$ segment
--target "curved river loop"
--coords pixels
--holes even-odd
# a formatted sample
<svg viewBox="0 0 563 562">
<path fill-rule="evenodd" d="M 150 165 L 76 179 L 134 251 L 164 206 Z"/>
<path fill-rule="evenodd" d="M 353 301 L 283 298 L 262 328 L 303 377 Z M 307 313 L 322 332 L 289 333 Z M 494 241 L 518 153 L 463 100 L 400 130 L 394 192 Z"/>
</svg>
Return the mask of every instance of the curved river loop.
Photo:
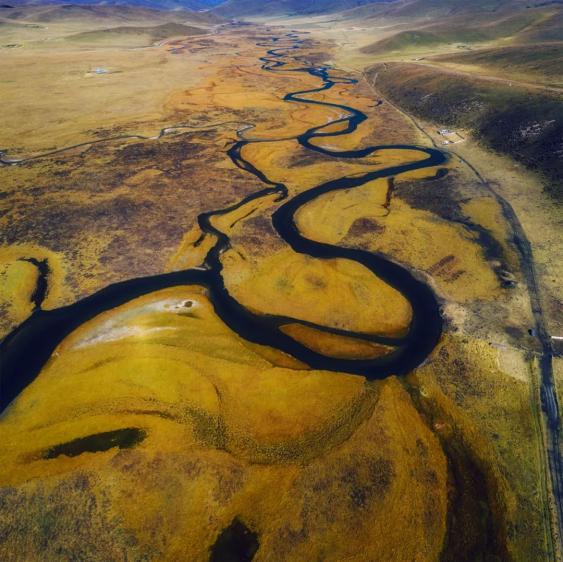
<svg viewBox="0 0 563 562">
<path fill-rule="evenodd" d="M 268 43 L 257 43 L 269 49 L 261 59 L 263 71 L 272 72 L 305 73 L 318 79 L 322 85 L 313 89 L 288 93 L 284 99 L 287 103 L 313 104 L 338 110 L 339 117 L 290 138 L 308 150 L 339 159 L 363 159 L 383 149 L 417 151 L 423 158 L 417 161 L 369 171 L 360 175 L 346 176 L 323 183 L 290 198 L 286 185 L 271 180 L 244 156 L 246 146 L 260 142 L 276 142 L 289 139 L 247 139 L 244 134 L 252 125 L 238 131 L 238 140 L 228 148 L 228 155 L 236 166 L 259 179 L 264 187 L 230 207 L 201 214 L 197 219 L 203 235 L 214 236 L 215 243 L 206 256 L 203 267 L 133 279 L 111 285 L 69 306 L 47 311 L 38 306 L 29 318 L 4 339 L 0 348 L 3 360 L 0 394 L 0 412 L 4 410 L 36 377 L 61 341 L 75 329 L 96 316 L 143 295 L 165 288 L 187 285 L 204 285 L 217 314 L 228 327 L 248 341 L 274 348 L 291 355 L 314 369 L 357 374 L 372 380 L 408 373 L 424 361 L 440 339 L 442 327 L 439 303 L 432 290 L 405 267 L 380 254 L 318 242 L 301 235 L 295 221 L 296 212 L 304 205 L 329 192 L 358 188 L 376 179 L 393 177 L 406 172 L 437 167 L 447 162 L 447 156 L 438 149 L 405 145 L 381 145 L 352 150 L 327 149 L 313 144 L 314 139 L 343 136 L 354 132 L 367 118 L 363 112 L 348 106 L 312 99 L 312 95 L 329 90 L 336 85 L 354 85 L 355 79 L 337 75 L 330 66 L 316 66 L 302 62 L 298 56 L 289 56 L 304 43 L 297 34 L 289 33 L 282 39 L 275 37 Z M 213 226 L 213 218 L 232 212 L 253 200 L 273 196 L 280 205 L 272 216 L 272 223 L 279 236 L 296 252 L 318 259 L 329 260 L 342 259 L 355 261 L 402 294 L 412 307 L 412 321 L 405 336 L 395 338 L 331 328 L 288 317 L 253 313 L 233 298 L 223 282 L 221 255 L 231 247 L 229 237 Z M 392 353 L 373 359 L 345 359 L 329 357 L 314 351 L 283 333 L 281 327 L 291 323 L 298 323 L 324 332 L 381 344 L 392 348 Z M 296 62 L 286 69 L 289 59 Z M 328 130 L 339 124 L 337 132 Z"/>
</svg>

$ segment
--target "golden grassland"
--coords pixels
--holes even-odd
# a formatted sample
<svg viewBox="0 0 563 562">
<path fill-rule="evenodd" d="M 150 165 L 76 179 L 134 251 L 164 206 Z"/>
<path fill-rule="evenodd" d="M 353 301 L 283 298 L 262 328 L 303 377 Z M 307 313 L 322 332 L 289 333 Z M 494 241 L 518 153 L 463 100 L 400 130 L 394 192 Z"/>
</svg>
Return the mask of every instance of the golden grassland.
<svg viewBox="0 0 563 562">
<path fill-rule="evenodd" d="M 16 155 L 27 155 L 90 140 L 96 140 L 105 126 L 109 134 L 139 134 L 149 136 L 158 134 L 160 122 L 167 117 L 162 107 L 166 90 L 193 81 L 193 73 L 188 73 L 179 57 L 169 54 L 162 48 L 144 50 L 133 53 L 121 50 L 113 52 L 81 51 L 39 53 L 32 51 L 16 51 L 9 55 L 14 59 L 11 64 L 2 66 L 2 98 L 6 106 L 6 123 L 0 142 L 3 147 L 9 146 Z M 90 73 L 96 67 L 107 68 L 111 73 L 99 75 Z M 26 119 L 21 118 L 21 107 L 26 107 Z"/>
<path fill-rule="evenodd" d="M 477 299 L 494 299 L 498 294 L 499 284 L 491 268 L 483 259 L 482 251 L 471 238 L 463 227 L 446 221 L 440 221 L 432 214 L 422 210 L 413 208 L 399 199 L 393 199 L 387 207 L 384 201 L 388 188 L 386 182 L 379 180 L 361 189 L 330 193 L 318 198 L 299 211 L 298 219 L 299 228 L 306 235 L 319 241 L 331 243 L 340 243 L 348 236 L 353 225 L 362 219 L 370 219 L 371 223 L 366 226 L 366 232 L 358 233 L 365 238 L 370 250 L 395 256 L 399 261 L 411 264 L 419 271 L 426 271 L 433 279 L 436 286 L 447 299 L 462 302 Z"/>
<path fill-rule="evenodd" d="M 391 336 L 402 336 L 410 324 L 411 310 L 409 303 L 396 291 L 374 276 L 361 265 L 345 260 L 322 261 L 296 254 L 289 250 L 283 250 L 253 265 L 231 253 L 226 259 L 225 283 L 234 297 L 252 311 L 287 316 L 345 330 Z M 327 298 L 327 295 L 339 295 L 339 298 Z"/>
<path fill-rule="evenodd" d="M 18 552 L 25 560 L 39 560 L 70 552 L 86 559 L 206 560 L 219 533 L 238 517 L 260 537 L 256 560 L 363 560 L 432 562 L 440 559 L 461 562 L 469 552 L 524 562 L 546 558 L 546 536 L 540 443 L 533 413 L 531 375 L 525 355 L 505 329 L 507 324 L 524 332 L 530 320 L 509 230 L 494 201 L 452 161 L 445 179 L 435 180 L 436 168 L 319 197 L 300 210 L 296 218 L 300 232 L 314 240 L 378 251 L 405 265 L 432 284 L 446 310 L 446 333 L 426 364 L 405 378 L 369 383 L 362 377 L 313 370 L 280 352 L 246 342 L 221 323 L 202 287 L 183 287 L 152 293 L 94 318 L 65 339 L 35 380 L 0 418 L 3 509 L 0 528 L 10 530 L 0 548 L 3 560 Z M 28 93 L 32 122 L 39 126 L 41 111 L 50 106 L 52 122 L 31 139 L 20 122 L 3 144 L 24 153 L 98 136 L 84 130 L 109 131 L 114 104 L 130 102 L 117 130 L 137 133 L 191 121 L 207 129 L 150 140 L 108 143 L 3 170 L 10 211 L 1 219 L 6 245 L 0 254 L 5 332 L 31 313 L 29 301 L 37 274 L 21 257 L 47 258 L 52 269 L 46 306 L 58 306 L 121 279 L 200 265 L 215 240 L 208 236 L 198 245 L 197 213 L 231 205 L 262 186 L 232 165 L 224 153 L 244 123 L 258 124 L 244 133 L 249 138 L 285 138 L 336 117 L 333 110 L 281 101 L 285 93 L 318 85 L 308 75 L 260 72 L 253 34 L 267 31 L 251 28 L 139 52 L 115 54 L 136 65 L 141 56 L 163 61 L 153 75 L 151 66 L 103 91 L 108 114 L 92 92 L 75 105 L 75 96 L 37 98 L 38 84 L 52 84 L 48 72 L 37 76 L 35 94 Z M 270 216 L 280 202 L 269 195 L 213 220 L 214 227 L 231 237 L 231 248 L 223 256 L 225 286 L 242 303 L 255 312 L 281 314 L 334 327 L 390 335 L 403 334 L 413 314 L 405 298 L 354 262 L 317 260 L 291 252 L 272 229 Z M 273 181 L 284 181 L 291 196 L 328 180 L 418 160 L 419 152 L 384 149 L 361 161 L 335 160 L 309 153 L 292 140 L 250 144 L 243 153 Z M 323 140 L 337 149 L 418 141 L 418 133 L 388 103 L 375 108 L 372 90 L 362 82 L 317 96 L 363 109 L 369 118 L 354 135 Z M 372 357 L 388 351 L 355 339 L 328 335 L 292 322 L 283 330 L 297 340 L 333 357 Z M 138 430 L 138 444 L 52 456 L 59 445 L 125 428 Z M 497 271 L 500 261 L 516 280 L 516 288 L 506 289 Z M 147 97 L 135 90 L 139 80 L 146 87 Z"/>
<path fill-rule="evenodd" d="M 541 468 L 541 445 L 537 439 L 537 427 L 530 401 L 529 380 L 526 376 L 526 370 L 532 370 L 524 354 L 508 349 L 498 349 L 485 342 L 464 337 L 445 340 L 436 351 L 432 363 L 415 372 L 408 380 L 414 387 L 423 412 L 428 412 L 432 425 L 444 441 L 462 442 L 478 467 L 488 490 L 490 508 L 496 517 L 497 533 L 503 535 L 510 559 L 524 560 L 526 555 L 541 558 L 543 552 L 541 542 L 531 538 L 528 533 L 542 532 L 541 510 L 545 492 Z M 527 520 L 521 519 L 518 511 L 522 509 L 530 510 L 536 517 Z"/>
<path fill-rule="evenodd" d="M 0 248 L 0 308 L 5 316 L 17 324 L 22 322 L 31 314 L 33 306 L 32 297 L 37 285 L 39 274 L 37 266 L 27 260 L 32 259 L 40 261 L 45 260 L 49 269 L 47 278 L 48 290 L 42 305 L 46 309 L 54 309 L 65 299 L 64 279 L 66 274 L 63 263 L 58 254 L 42 247 L 30 244 L 16 244 Z"/>
<path fill-rule="evenodd" d="M 3 485 L 23 485 L 29 494 L 35 485 L 47 486 L 86 472 L 96 474 L 96 480 L 86 485 L 85 492 L 99 498 L 104 497 L 120 511 L 121 529 L 134 534 L 145 549 L 156 531 L 164 560 L 182 557 L 202 561 L 215 535 L 237 515 L 259 532 L 265 554 L 284 557 L 290 553 L 294 560 L 306 560 L 313 555 L 333 560 L 363 552 L 381 553 L 382 559 L 434 560 L 440 550 L 445 527 L 446 497 L 446 463 L 437 440 L 427 428 L 396 380 L 370 386 L 360 377 L 280 367 L 249 347 L 218 320 L 202 289 L 188 287 L 151 294 L 85 324 L 61 345 L 35 384 L 23 393 L 2 422 L 7 444 L 3 448 Z M 122 427 L 141 427 L 148 437 L 136 449 L 95 453 L 46 460 L 43 453 L 55 444 Z M 420 522 L 413 542 L 400 539 L 414 519 Z M 137 509 L 123 505 L 123 499 L 135 490 Z M 352 520 L 356 531 L 351 541 L 341 541 Z M 19 547 L 21 538 L 15 534 L 3 548 Z M 25 546 L 27 555 L 35 558 L 37 545 L 31 541 Z M 177 528 L 187 529 L 181 541 L 174 537 Z M 200 522 L 213 512 L 209 525 Z M 399 501 L 408 492 L 409 502 Z M 374 534 L 382 539 L 373 544 Z"/>
<path fill-rule="evenodd" d="M 311 349 L 328 357 L 332 357 L 348 359 L 370 359 L 379 358 L 389 354 L 393 351 L 393 347 L 361 340 L 357 338 L 341 336 L 323 332 L 317 329 L 299 324 L 287 324 L 281 327 L 281 331 Z"/>
<path fill-rule="evenodd" d="M 156 135 L 162 126 L 176 124 L 167 108 L 166 99 L 170 91 L 195 84 L 200 81 L 210 53 L 203 54 L 196 49 L 198 38 L 194 38 L 191 63 L 187 68 L 184 58 L 173 53 L 171 46 L 163 45 L 140 49 L 112 48 L 82 48 L 71 45 L 60 46 L 49 43 L 8 50 L 0 67 L 0 92 L 5 110 L 5 122 L 0 135 L 0 146 L 14 156 L 26 156 L 70 145 L 115 135 L 138 134 L 148 136 Z M 106 69 L 108 74 L 94 74 L 96 67 Z M 189 38 L 186 48 L 189 53 L 192 46 Z"/>
</svg>

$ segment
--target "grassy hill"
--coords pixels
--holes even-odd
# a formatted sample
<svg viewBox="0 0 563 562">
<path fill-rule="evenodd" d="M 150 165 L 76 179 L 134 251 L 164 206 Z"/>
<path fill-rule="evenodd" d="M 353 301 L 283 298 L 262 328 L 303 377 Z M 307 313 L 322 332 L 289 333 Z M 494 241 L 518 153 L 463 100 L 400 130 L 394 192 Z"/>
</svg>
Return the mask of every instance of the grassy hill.
<svg viewBox="0 0 563 562">
<path fill-rule="evenodd" d="M 68 4 L 77 5 L 119 6 L 120 7 L 142 7 L 151 9 L 168 10 L 184 10 L 197 11 L 209 9 L 219 4 L 224 0 L 69 0 Z M 41 0 L 38 2 L 35 0 L 17 0 L 14 2 L 8 0 L 7 4 L 12 5 L 29 5 L 27 6 L 37 5 L 60 4 L 61 0 Z"/>
<path fill-rule="evenodd" d="M 532 45 L 518 45 L 443 55 L 435 57 L 431 60 L 439 62 L 446 62 L 477 67 L 481 69 L 489 69 L 493 72 L 497 72 L 526 75 L 530 77 L 537 76 L 548 77 L 554 81 L 563 81 L 563 42 Z"/>
<path fill-rule="evenodd" d="M 428 18 L 449 17 L 471 13 L 476 14 L 494 14 L 502 12 L 520 10 L 557 3 L 558 0 L 551 1 L 535 0 L 445 0 L 397 0 L 387 3 L 371 3 L 365 6 L 351 10 L 348 14 L 351 17 L 372 17 L 419 18 Z"/>
<path fill-rule="evenodd" d="M 546 188 L 555 198 L 563 199 L 563 103 L 560 96 L 555 93 L 540 93 L 513 86 L 482 81 L 477 78 L 459 76 L 444 71 L 410 63 L 388 63 L 375 65 L 367 71 L 372 80 L 377 76 L 376 86 L 385 96 L 405 110 L 421 118 L 437 124 L 470 130 L 475 138 L 493 150 L 510 156 L 543 177 Z"/>
<path fill-rule="evenodd" d="M 468 24 L 467 16 L 454 16 L 429 23 L 422 21 L 415 20 L 413 29 L 402 31 L 368 45 L 362 49 L 363 53 L 380 55 L 387 53 L 406 52 L 441 46 L 460 44 L 475 44 L 508 39 L 515 41 L 528 42 L 536 35 L 545 35 L 542 30 L 546 26 L 550 28 L 552 24 L 551 20 L 557 15 L 550 10 L 531 9 L 513 13 L 505 13 L 497 14 L 495 18 L 491 18 L 490 14 L 480 13 L 475 15 Z"/>
<path fill-rule="evenodd" d="M 206 29 L 175 23 L 169 23 L 151 27 L 129 26 L 123 26 L 99 30 L 83 32 L 69 36 L 66 40 L 88 44 L 97 44 L 103 46 L 113 46 L 122 45 L 126 46 L 139 45 L 146 45 L 172 37 L 183 36 L 192 36 L 201 35 L 207 33 Z"/>
<path fill-rule="evenodd" d="M 423 47 L 431 47 L 444 44 L 449 41 L 442 35 L 423 30 L 408 30 L 397 33 L 388 38 L 382 39 L 363 48 L 362 51 L 367 54 L 380 54 L 417 49 Z"/>
<path fill-rule="evenodd" d="M 85 22 L 94 27 L 100 24 L 120 22 L 127 24 L 131 23 L 152 25 L 170 22 L 176 22 L 181 23 L 187 21 L 191 23 L 212 24 L 218 23 L 222 20 L 215 14 L 208 12 L 196 12 L 185 10 L 164 11 L 139 6 L 127 5 L 46 4 L 30 5 L 15 5 L 11 8 L 1 9 L 0 15 L 7 20 L 16 21 L 34 22 L 39 24 Z"/>
</svg>

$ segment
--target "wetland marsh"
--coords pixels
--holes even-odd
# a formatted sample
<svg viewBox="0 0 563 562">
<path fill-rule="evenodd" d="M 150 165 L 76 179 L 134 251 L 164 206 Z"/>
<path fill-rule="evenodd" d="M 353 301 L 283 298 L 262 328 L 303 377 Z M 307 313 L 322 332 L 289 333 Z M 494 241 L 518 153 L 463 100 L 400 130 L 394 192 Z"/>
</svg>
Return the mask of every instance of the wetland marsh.
<svg viewBox="0 0 563 562">
<path fill-rule="evenodd" d="M 114 121 L 113 109 L 101 112 L 97 101 L 61 134 L 60 115 L 73 114 L 63 99 L 35 138 L 2 147 L 4 197 L 11 205 L 1 217 L 5 235 L 0 253 L 2 340 L 0 484 L 1 558 L 117 560 L 308 560 L 449 561 L 550 559 L 552 552 L 545 448 L 535 406 L 542 382 L 535 373 L 542 361 L 542 347 L 530 329 L 543 302 L 531 295 L 517 225 L 500 198 L 455 155 L 432 144 L 409 119 L 375 91 L 367 76 L 333 62 L 338 51 L 325 34 L 291 25 L 211 23 L 207 33 L 162 41 L 139 54 L 167 78 L 160 88 L 138 89 L 136 109 Z M 107 92 L 119 107 L 142 73 L 113 43 L 102 56 L 124 64 L 124 72 L 83 79 L 107 80 Z M 67 57 L 95 59 L 99 52 L 74 43 Z M 42 56 L 62 48 L 58 39 Z M 37 96 L 32 117 L 44 102 Z M 71 70 L 68 84 L 80 84 Z"/>
</svg>

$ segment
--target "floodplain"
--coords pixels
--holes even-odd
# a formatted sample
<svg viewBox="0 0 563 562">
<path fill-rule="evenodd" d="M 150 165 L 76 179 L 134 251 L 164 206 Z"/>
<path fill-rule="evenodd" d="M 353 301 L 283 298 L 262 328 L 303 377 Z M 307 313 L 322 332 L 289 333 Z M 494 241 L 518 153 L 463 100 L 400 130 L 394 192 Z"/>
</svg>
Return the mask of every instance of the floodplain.
<svg viewBox="0 0 563 562">
<path fill-rule="evenodd" d="M 208 560 L 225 536 L 246 536 L 253 560 L 402 561 L 546 560 L 553 553 L 548 470 L 539 405 L 541 352 L 533 332 L 537 323 L 519 235 L 504 203 L 516 180 L 493 191 L 465 161 L 484 146 L 467 143 L 460 160 L 377 90 L 376 71 L 358 72 L 354 65 L 366 52 L 345 60 L 335 40 L 338 31 L 300 28 L 299 22 L 226 23 L 210 20 L 168 24 L 158 31 L 131 32 L 138 20 L 88 29 L 80 17 L 46 30 L 26 26 L 21 46 L 8 49 L 12 64 L 0 66 L 0 95 L 9 125 L 0 132 L 3 195 L 0 304 L 2 335 L 24 362 L 35 322 L 57 321 L 61 336 L 29 382 L 12 395 L 1 416 L 0 557 L 9 561 L 16 551 L 24 560 Z M 546 282 L 548 323 L 557 328 L 555 283 Z M 428 332 L 437 336 L 423 346 L 414 335 Z M 401 362 L 404 354 L 420 358 L 406 370 Z M 140 292 L 141 280 L 154 280 L 155 290 Z M 111 305 L 100 297 L 108 289 L 117 295 Z M 544 238 L 538 254 L 547 263 L 548 248 Z M 193 35 L 173 25 L 198 27 Z M 190 282 L 173 281 L 190 271 Z"/>
</svg>

